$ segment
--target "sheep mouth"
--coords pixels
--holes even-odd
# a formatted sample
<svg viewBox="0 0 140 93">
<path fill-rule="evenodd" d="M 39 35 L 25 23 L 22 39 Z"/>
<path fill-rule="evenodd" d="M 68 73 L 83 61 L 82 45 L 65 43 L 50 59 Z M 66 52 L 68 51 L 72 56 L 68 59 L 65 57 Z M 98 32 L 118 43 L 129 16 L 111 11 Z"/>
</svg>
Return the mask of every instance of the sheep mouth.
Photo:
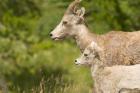
<svg viewBox="0 0 140 93">
<path fill-rule="evenodd" d="M 75 65 L 80 66 L 91 67 L 91 64 L 87 64 L 81 63 L 75 63 Z"/>
<path fill-rule="evenodd" d="M 80 66 L 83 64 L 76 62 L 75 65 Z"/>
<path fill-rule="evenodd" d="M 81 65 L 79 63 L 75 63 L 75 65 Z"/>
<path fill-rule="evenodd" d="M 61 40 L 62 40 L 66 37 L 53 37 L 55 38 L 51 38 L 56 41 Z"/>
</svg>

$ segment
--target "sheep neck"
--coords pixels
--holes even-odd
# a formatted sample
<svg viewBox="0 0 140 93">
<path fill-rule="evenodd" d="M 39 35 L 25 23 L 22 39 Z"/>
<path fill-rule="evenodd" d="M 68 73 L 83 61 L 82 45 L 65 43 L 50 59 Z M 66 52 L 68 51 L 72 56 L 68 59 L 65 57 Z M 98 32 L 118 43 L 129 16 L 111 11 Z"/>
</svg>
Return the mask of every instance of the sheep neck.
<svg viewBox="0 0 140 93">
<path fill-rule="evenodd" d="M 90 33 L 87 27 L 83 24 L 81 26 L 80 24 L 77 28 L 77 32 L 75 36 L 74 35 L 74 39 L 75 39 L 77 44 L 81 51 L 82 53 L 84 50 L 87 46 L 88 45 L 93 41 L 96 41 L 96 35 L 94 33 Z"/>
<path fill-rule="evenodd" d="M 100 61 L 102 60 L 96 59 L 95 60 L 91 67 L 91 72 L 93 77 L 95 77 L 99 75 L 100 73 L 100 71 L 101 73 L 104 68 L 103 63 Z"/>
</svg>

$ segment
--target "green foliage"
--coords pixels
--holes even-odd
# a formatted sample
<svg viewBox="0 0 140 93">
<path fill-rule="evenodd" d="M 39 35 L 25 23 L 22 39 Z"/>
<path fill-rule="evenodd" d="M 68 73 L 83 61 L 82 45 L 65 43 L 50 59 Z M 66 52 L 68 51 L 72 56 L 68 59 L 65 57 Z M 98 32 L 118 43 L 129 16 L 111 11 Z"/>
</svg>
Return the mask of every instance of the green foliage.
<svg viewBox="0 0 140 93">
<path fill-rule="evenodd" d="M 140 29 L 140 25 L 139 20 L 140 22 L 139 9 L 139 5 L 140 1 L 138 0 L 133 1 L 131 0 L 103 0 L 105 1 L 99 0 L 85 0 L 85 3 L 84 1 L 83 6 L 87 7 L 87 12 L 86 16 L 88 20 L 87 19 L 88 24 L 90 24 L 91 29 L 93 29 L 98 33 L 102 33 L 106 32 L 110 30 L 116 30 L 131 31 L 138 30 Z"/>
<path fill-rule="evenodd" d="M 60 21 L 68 4 L 73 0 L 0 0 L 0 61 L 0 74 L 2 78 L 2 80 L 7 83 L 2 83 L 0 77 L 0 87 L 8 86 L 8 93 L 36 93 L 32 91 L 39 93 L 41 87 L 40 86 L 41 79 L 44 78 L 45 88 L 45 93 L 91 93 L 92 89 L 92 81 L 89 70 L 85 68 L 80 68 L 75 66 L 73 60 L 78 56 L 79 52 L 73 43 L 69 41 L 63 42 L 55 42 L 49 39 L 48 35 L 51 30 L 55 28 L 55 27 Z M 140 5 L 139 7 L 140 1 L 138 0 L 103 0 L 83 0 L 81 5 L 85 7 L 87 11 L 85 17 L 91 31 L 101 34 L 101 33 L 105 33 L 111 30 L 117 30 L 132 31 L 140 29 L 140 11 L 139 13 Z"/>
</svg>

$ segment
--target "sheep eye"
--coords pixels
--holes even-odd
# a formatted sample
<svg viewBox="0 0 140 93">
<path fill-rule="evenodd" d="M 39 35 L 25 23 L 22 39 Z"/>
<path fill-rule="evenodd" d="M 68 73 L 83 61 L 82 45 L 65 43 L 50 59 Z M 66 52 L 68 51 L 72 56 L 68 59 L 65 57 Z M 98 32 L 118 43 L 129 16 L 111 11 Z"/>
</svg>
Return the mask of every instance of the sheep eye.
<svg viewBox="0 0 140 93">
<path fill-rule="evenodd" d="M 67 21 L 63 21 L 63 25 L 65 25 L 69 23 Z"/>
<path fill-rule="evenodd" d="M 87 55 L 89 54 L 84 54 L 85 57 L 89 56 Z"/>
</svg>

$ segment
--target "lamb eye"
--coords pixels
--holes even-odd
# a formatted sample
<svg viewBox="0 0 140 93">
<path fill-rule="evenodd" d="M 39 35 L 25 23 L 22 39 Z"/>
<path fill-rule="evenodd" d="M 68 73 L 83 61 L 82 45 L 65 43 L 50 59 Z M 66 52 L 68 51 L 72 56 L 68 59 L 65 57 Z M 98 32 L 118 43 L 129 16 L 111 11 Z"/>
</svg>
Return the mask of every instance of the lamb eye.
<svg viewBox="0 0 140 93">
<path fill-rule="evenodd" d="M 84 54 L 85 57 L 89 56 L 87 55 L 89 54 Z"/>
<path fill-rule="evenodd" d="M 63 21 L 63 25 L 65 25 L 69 23 L 67 21 Z"/>
</svg>

